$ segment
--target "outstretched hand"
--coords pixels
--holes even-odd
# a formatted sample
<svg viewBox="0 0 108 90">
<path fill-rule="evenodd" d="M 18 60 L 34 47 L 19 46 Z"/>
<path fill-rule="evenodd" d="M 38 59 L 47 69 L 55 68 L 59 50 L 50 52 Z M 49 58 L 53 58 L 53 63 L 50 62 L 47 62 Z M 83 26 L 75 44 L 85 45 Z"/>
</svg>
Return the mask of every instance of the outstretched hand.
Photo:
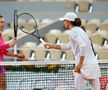
<svg viewBox="0 0 108 90">
<path fill-rule="evenodd" d="M 61 50 L 61 45 L 55 44 L 51 44 L 47 43 L 43 45 L 45 46 L 44 47 L 47 49 L 56 49 Z"/>
<path fill-rule="evenodd" d="M 44 46 L 46 49 L 50 49 L 51 47 L 50 48 L 51 45 L 47 43 L 48 44 L 44 44 Z"/>
<path fill-rule="evenodd" d="M 28 59 L 25 55 L 21 54 L 17 54 L 17 58 L 21 59 L 22 60 L 27 60 Z"/>
</svg>

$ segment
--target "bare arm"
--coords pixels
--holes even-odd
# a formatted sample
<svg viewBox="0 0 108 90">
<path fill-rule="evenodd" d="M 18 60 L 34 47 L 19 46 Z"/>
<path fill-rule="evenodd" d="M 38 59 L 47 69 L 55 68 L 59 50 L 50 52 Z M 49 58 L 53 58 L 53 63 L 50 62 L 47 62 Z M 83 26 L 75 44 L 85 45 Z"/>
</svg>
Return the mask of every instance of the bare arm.
<svg viewBox="0 0 108 90">
<path fill-rule="evenodd" d="M 79 62 L 75 68 L 74 67 L 75 72 L 81 73 L 80 72 L 81 68 L 82 68 L 85 57 L 86 53 L 87 46 L 84 42 L 80 37 L 77 37 L 76 40 L 79 45 L 80 49 L 80 55 Z"/>
<path fill-rule="evenodd" d="M 85 56 L 80 56 L 79 64 L 74 68 L 74 71 L 80 73 L 82 71 L 80 71 L 83 65 L 84 60 Z"/>
<path fill-rule="evenodd" d="M 26 57 L 22 54 L 14 54 L 13 52 L 9 51 L 6 53 L 5 54 L 6 56 L 15 57 L 22 59 L 24 59 Z"/>
<path fill-rule="evenodd" d="M 61 45 L 53 44 L 45 44 L 44 47 L 48 49 L 57 49 L 61 50 Z"/>
</svg>

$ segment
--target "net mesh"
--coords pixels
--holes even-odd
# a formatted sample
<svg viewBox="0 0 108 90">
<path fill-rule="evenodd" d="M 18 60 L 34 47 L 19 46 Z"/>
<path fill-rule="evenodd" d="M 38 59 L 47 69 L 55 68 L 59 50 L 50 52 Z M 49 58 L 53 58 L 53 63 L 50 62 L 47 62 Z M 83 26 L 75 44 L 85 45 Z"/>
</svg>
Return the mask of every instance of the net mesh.
<svg viewBox="0 0 108 90">
<path fill-rule="evenodd" d="M 63 61 L 62 62 L 58 61 L 21 61 L 17 62 L 0 62 L 1 68 L 5 67 L 6 73 L 6 79 L 4 79 L 7 84 L 7 89 L 5 90 L 77 90 L 75 89 L 74 80 L 74 74 L 72 70 L 74 66 L 74 62 L 66 61 L 67 62 Z M 100 79 L 101 86 L 101 90 L 106 90 L 108 89 L 106 86 L 108 82 L 108 63 L 102 62 L 99 63 L 99 64 L 101 68 L 101 73 L 102 77 Z M 86 90 L 90 90 L 90 85 L 87 81 L 86 86 Z M 2 82 L 4 82 L 3 80 L 2 78 Z M 5 71 L 0 71 L 3 72 Z M 106 87 L 107 89 L 105 89 Z M 2 90 L 1 88 L 0 90 Z"/>
</svg>

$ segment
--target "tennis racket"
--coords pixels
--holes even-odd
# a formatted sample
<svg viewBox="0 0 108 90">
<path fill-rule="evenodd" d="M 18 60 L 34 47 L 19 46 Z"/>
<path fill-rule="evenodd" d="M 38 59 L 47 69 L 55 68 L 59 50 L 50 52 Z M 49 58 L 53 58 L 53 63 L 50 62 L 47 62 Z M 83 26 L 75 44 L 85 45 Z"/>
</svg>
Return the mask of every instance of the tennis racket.
<svg viewBox="0 0 108 90">
<path fill-rule="evenodd" d="M 18 14 L 17 10 L 14 10 L 14 18 L 13 22 L 14 28 L 14 38 L 16 41 L 17 37 L 18 25 Z M 17 54 L 17 43 L 14 47 L 14 54 Z M 15 57 L 15 62 L 17 60 Z"/>
<path fill-rule="evenodd" d="M 28 27 L 28 28 L 24 28 L 24 26 L 22 26 L 20 24 L 18 24 L 18 27 L 23 32 L 29 35 L 31 35 L 37 38 L 37 39 L 40 40 L 43 44 L 46 44 L 46 42 L 42 38 L 40 35 L 38 30 L 38 25 L 37 25 L 37 22 L 34 17 L 30 13 L 22 13 L 18 15 L 18 20 L 24 19 L 23 20 L 26 20 L 26 22 L 24 22 L 25 23 L 26 27 Z M 30 23 L 30 20 L 32 20 L 32 23 Z M 18 23 L 19 23 L 19 22 Z"/>
<path fill-rule="evenodd" d="M 17 10 L 14 10 L 14 22 L 13 20 L 14 24 L 13 22 L 14 28 L 14 37 L 16 40 L 17 36 L 18 26 L 18 15 Z"/>
</svg>

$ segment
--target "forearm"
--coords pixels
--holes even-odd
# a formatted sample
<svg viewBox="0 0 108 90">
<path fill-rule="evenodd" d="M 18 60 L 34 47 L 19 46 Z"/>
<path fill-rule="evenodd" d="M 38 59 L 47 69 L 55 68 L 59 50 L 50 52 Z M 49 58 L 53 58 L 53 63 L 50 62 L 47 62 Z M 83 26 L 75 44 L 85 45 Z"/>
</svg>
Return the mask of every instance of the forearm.
<svg viewBox="0 0 108 90">
<path fill-rule="evenodd" d="M 14 52 L 9 51 L 5 54 L 6 56 L 17 57 L 17 54 L 12 53 Z"/>
<path fill-rule="evenodd" d="M 22 60 L 25 59 L 25 55 L 17 53 L 17 54 L 12 53 L 14 52 L 9 51 L 4 55 L 8 56 L 15 57 L 22 59 Z"/>
<path fill-rule="evenodd" d="M 79 63 L 75 66 L 74 71 L 78 73 L 82 72 L 81 71 L 81 67 L 82 68 L 85 56 L 80 56 L 80 58 Z"/>
<path fill-rule="evenodd" d="M 84 60 L 85 56 L 80 56 L 79 64 L 83 65 Z"/>
<path fill-rule="evenodd" d="M 61 46 L 56 44 L 52 45 L 50 45 L 50 49 L 57 49 L 61 50 Z"/>
</svg>

